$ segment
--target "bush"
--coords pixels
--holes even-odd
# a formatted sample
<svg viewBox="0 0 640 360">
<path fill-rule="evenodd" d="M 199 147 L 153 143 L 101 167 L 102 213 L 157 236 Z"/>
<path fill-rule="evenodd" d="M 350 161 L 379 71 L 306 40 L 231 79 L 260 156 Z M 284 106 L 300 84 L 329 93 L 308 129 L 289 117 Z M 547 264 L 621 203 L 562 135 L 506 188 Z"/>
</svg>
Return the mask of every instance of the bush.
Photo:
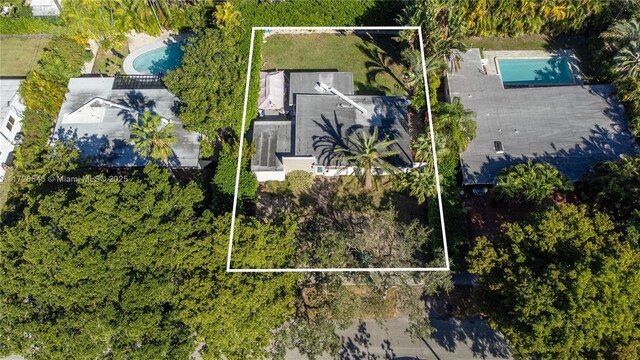
<svg viewBox="0 0 640 360">
<path fill-rule="evenodd" d="M 505 198 L 513 200 L 517 202 L 531 202 L 538 203 L 553 193 L 554 190 L 570 190 L 572 187 L 561 173 L 552 165 L 548 163 L 538 163 L 534 164 L 530 162 L 513 166 L 506 169 L 498 176 L 498 180 L 496 186 L 496 191 L 499 198 Z"/>
<path fill-rule="evenodd" d="M 27 74 L 26 78 L 21 84 L 20 93 L 27 108 L 23 121 L 23 131 L 25 135 L 25 139 L 21 149 L 22 163 L 26 166 L 38 167 L 38 158 L 48 147 L 48 140 L 51 130 L 67 91 L 67 85 L 70 78 L 80 75 L 80 71 L 85 62 L 90 59 L 90 54 L 85 50 L 84 45 L 68 38 L 56 37 L 49 43 L 35 69 Z"/>
<path fill-rule="evenodd" d="M 55 34 L 60 35 L 65 31 L 58 19 L 51 19 L 27 17 L 18 17 L 14 18 L 4 18 L 0 19 L 0 34 L 4 35 L 25 34 Z"/>
<path fill-rule="evenodd" d="M 235 193 L 235 186 L 238 161 L 237 150 L 234 150 L 233 147 L 226 145 L 223 149 L 220 155 L 218 165 L 213 180 L 215 190 L 225 195 L 233 196 Z M 249 156 L 244 156 L 242 160 L 238 190 L 237 196 L 239 200 L 254 200 L 257 191 L 258 183 L 255 174 L 248 169 L 248 162 Z M 245 154 L 249 151 L 243 151 Z"/>
<path fill-rule="evenodd" d="M 288 187 L 293 193 L 293 194 L 298 195 L 303 192 L 308 191 L 312 186 L 314 182 L 314 175 L 306 171 L 302 170 L 297 170 L 292 172 L 291 172 L 286 175 L 286 180 Z"/>
</svg>

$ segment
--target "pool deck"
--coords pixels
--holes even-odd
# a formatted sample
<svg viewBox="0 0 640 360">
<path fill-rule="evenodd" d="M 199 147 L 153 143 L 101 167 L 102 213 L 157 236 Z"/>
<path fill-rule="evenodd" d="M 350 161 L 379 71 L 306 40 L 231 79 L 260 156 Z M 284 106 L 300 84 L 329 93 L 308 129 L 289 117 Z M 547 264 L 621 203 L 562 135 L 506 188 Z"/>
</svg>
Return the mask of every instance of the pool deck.
<svg viewBox="0 0 640 360">
<path fill-rule="evenodd" d="M 460 156 L 464 185 L 494 185 L 497 176 L 502 169 L 530 160 L 534 162 L 548 162 L 555 166 L 571 181 L 579 180 L 593 164 L 603 160 L 616 159 L 625 154 L 640 154 L 629 131 L 623 108 L 614 95 L 614 87 L 610 85 L 587 85 L 583 84 L 541 87 L 504 88 L 499 74 L 485 72 L 479 49 L 475 48 L 463 53 L 463 61 L 458 71 L 447 74 L 446 86 L 448 99 L 458 97 L 465 107 L 475 112 L 477 125 L 476 136 Z M 494 147 L 495 140 L 502 142 L 504 153 L 497 153 Z M 519 58 L 523 52 L 516 52 Z"/>
<path fill-rule="evenodd" d="M 129 35 L 128 42 L 130 53 L 124 60 L 123 65 L 124 72 L 128 75 L 150 75 L 147 73 L 143 73 L 136 70 L 133 66 L 134 60 L 139 56 L 147 52 L 164 47 L 171 44 L 186 40 L 189 37 L 193 34 L 176 34 L 168 32 L 164 32 L 160 37 L 151 37 L 145 34 L 137 34 Z"/>
<path fill-rule="evenodd" d="M 496 58 L 510 58 L 514 59 L 521 58 L 538 58 L 561 57 L 566 57 L 571 70 L 576 84 L 584 84 L 583 78 L 584 78 L 583 74 L 578 65 L 579 60 L 573 50 L 555 50 L 551 51 L 533 50 L 514 50 L 512 51 L 483 51 L 482 53 L 486 63 L 485 67 L 488 75 L 499 75 L 499 73 Z"/>
</svg>

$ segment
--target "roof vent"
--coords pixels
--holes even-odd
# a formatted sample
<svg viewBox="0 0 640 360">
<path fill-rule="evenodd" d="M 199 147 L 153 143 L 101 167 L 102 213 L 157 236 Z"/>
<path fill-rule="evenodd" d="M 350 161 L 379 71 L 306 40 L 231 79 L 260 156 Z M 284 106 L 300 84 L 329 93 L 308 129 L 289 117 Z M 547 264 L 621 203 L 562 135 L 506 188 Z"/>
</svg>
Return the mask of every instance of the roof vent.
<svg viewBox="0 0 640 360">
<path fill-rule="evenodd" d="M 501 141 L 494 141 L 494 148 L 496 153 L 500 154 L 504 153 L 504 150 L 503 145 Z"/>
</svg>

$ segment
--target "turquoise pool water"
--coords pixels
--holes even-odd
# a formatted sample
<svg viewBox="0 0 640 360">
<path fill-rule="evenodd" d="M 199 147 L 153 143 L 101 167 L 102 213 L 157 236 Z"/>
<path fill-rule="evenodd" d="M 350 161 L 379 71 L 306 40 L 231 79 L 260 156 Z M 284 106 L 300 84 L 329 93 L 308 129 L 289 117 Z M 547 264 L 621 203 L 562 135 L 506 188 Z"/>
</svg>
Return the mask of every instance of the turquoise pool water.
<svg viewBox="0 0 640 360">
<path fill-rule="evenodd" d="M 565 85 L 574 83 L 574 79 L 568 61 L 566 57 L 551 57 L 549 58 L 538 58 L 518 59 L 500 58 L 496 60 L 499 68 L 502 81 L 505 86 L 525 86 L 548 85 Z"/>
<path fill-rule="evenodd" d="M 172 70 L 178 67 L 181 63 L 184 52 L 182 49 L 184 42 L 176 42 L 160 48 L 149 51 L 140 55 L 134 59 L 132 65 L 135 70 L 141 73 L 154 74 L 164 73 L 168 70 Z"/>
</svg>

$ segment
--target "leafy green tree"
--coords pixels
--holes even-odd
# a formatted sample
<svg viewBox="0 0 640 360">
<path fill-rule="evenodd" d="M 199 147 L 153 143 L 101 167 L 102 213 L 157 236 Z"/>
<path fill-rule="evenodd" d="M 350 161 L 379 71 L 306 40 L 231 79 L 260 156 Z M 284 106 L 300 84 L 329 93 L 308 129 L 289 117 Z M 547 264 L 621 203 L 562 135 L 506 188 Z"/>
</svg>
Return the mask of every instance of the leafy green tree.
<svg viewBox="0 0 640 360">
<path fill-rule="evenodd" d="M 373 185 L 373 171 L 375 167 L 385 171 L 393 173 L 398 170 L 384 159 L 398 154 L 398 151 L 388 149 L 398 141 L 394 140 L 379 140 L 379 134 L 378 127 L 374 127 L 371 136 L 363 131 L 360 131 L 346 139 L 350 147 L 337 149 L 335 151 L 343 154 L 342 159 L 348 163 L 354 165 L 362 170 L 362 178 L 365 190 L 371 190 Z"/>
<path fill-rule="evenodd" d="M 208 29 L 196 38 L 186 47 L 181 67 L 168 73 L 165 79 L 165 83 L 170 91 L 177 95 L 185 105 L 180 114 L 181 121 L 194 130 L 204 134 L 213 139 L 217 137 L 221 130 L 229 130 L 240 134 L 239 124 L 241 124 L 244 95 L 244 74 L 247 68 L 247 54 L 238 50 L 238 38 L 242 33 L 238 30 L 224 29 Z"/>
<path fill-rule="evenodd" d="M 217 196 L 216 213 L 220 211 L 230 211 L 234 196 L 238 163 L 238 150 L 233 146 L 224 144 L 219 156 L 218 164 L 213 178 L 214 196 Z M 249 170 L 250 152 L 250 148 L 246 147 L 243 151 L 243 155 L 240 166 L 241 166 L 237 196 L 239 201 L 250 200 L 254 200 L 258 187 L 258 182 L 254 173 Z"/>
<path fill-rule="evenodd" d="M 618 221 L 623 221 L 637 219 L 640 223 L 640 185 L 638 181 L 640 178 L 640 156 L 637 156 L 615 161 L 608 161 L 601 163 L 594 167 L 593 171 L 585 175 L 581 183 L 577 184 L 577 189 L 586 203 L 594 205 L 598 209 L 605 212 Z"/>
<path fill-rule="evenodd" d="M 491 239 L 483 237 L 477 239 L 475 247 L 469 255 L 470 270 L 478 275 L 481 288 L 484 292 L 482 305 L 492 324 L 505 334 L 516 357 L 544 359 L 624 359 L 633 344 L 637 347 L 639 337 L 637 315 L 640 311 L 640 255 L 614 228 L 612 221 L 604 214 L 587 212 L 586 208 L 565 204 L 555 208 L 549 208 L 535 214 L 528 222 L 503 225 L 503 234 Z"/>
<path fill-rule="evenodd" d="M 220 28 L 226 29 L 236 27 L 240 25 L 240 12 L 236 10 L 233 3 L 228 1 L 220 5 L 216 5 L 214 14 L 216 25 Z"/>
<path fill-rule="evenodd" d="M 498 175 L 496 186 L 496 191 L 499 197 L 511 199 L 520 202 L 533 202 L 537 203 L 541 201 L 552 194 L 554 190 L 571 190 L 572 186 L 560 172 L 552 165 L 548 163 L 538 163 L 534 164 L 530 161 L 527 163 L 516 165 L 506 169 Z"/>
<path fill-rule="evenodd" d="M 131 128 L 130 132 L 131 140 L 134 144 L 134 150 L 144 157 L 148 157 L 154 160 L 159 160 L 168 167 L 170 166 L 170 159 L 174 154 L 173 149 L 170 147 L 176 142 L 176 138 L 174 134 L 174 123 L 163 124 L 162 118 L 158 115 L 153 115 L 150 111 L 145 111 L 141 116 L 137 122 L 131 124 Z"/>
<path fill-rule="evenodd" d="M 227 273 L 226 268 L 227 254 L 231 224 L 231 214 L 215 218 L 207 217 L 199 220 L 210 235 L 191 238 L 176 245 L 179 256 L 175 270 L 185 279 L 179 282 L 176 298 L 180 305 L 179 318 L 196 332 L 195 343 L 204 342 L 203 357 L 207 359 L 260 359 L 265 357 L 271 341 L 274 337 L 273 331 L 281 327 L 293 315 L 297 284 L 300 275 L 295 273 Z M 295 230 L 294 224 L 288 221 L 264 224 L 247 218 L 236 222 L 236 230 L 240 244 L 234 243 L 233 268 L 264 267 L 285 268 L 292 256 L 293 235 Z"/>
<path fill-rule="evenodd" d="M 204 197 L 194 183 L 183 187 L 169 184 L 167 171 L 151 166 L 141 174 L 121 183 L 107 180 L 73 183 L 50 192 L 29 192 L 29 197 L 36 197 L 25 207 L 23 215 L 17 222 L 2 228 L 3 240 L 0 244 L 0 268 L 3 274 L 0 290 L 1 333 L 0 348 L 4 352 L 16 352 L 35 359 L 92 358 L 120 358 L 163 359 L 186 358 L 194 346 L 190 338 L 191 331 L 178 318 L 174 301 L 178 290 L 173 271 L 176 245 L 197 234 L 195 209 Z"/>
</svg>

